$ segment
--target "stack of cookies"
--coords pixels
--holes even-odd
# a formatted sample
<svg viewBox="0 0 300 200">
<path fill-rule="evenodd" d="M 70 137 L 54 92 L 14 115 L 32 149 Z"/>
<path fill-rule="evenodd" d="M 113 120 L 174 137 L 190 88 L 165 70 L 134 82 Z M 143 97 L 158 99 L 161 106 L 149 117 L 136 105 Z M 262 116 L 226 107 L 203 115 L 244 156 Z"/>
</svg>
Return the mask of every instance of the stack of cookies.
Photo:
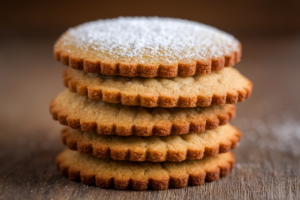
<svg viewBox="0 0 300 200">
<path fill-rule="evenodd" d="M 241 132 L 228 123 L 235 117 L 235 103 L 244 101 L 251 93 L 252 83 L 231 66 L 240 61 L 241 53 L 241 45 L 234 37 L 215 28 L 195 22 L 177 19 L 152 17 L 148 18 L 135 17 L 93 21 L 70 29 L 59 38 L 54 47 L 55 59 L 69 66 L 63 73 L 64 84 L 68 89 L 59 94 L 51 103 L 50 110 L 54 119 L 67 126 L 62 132 L 63 143 L 70 149 L 62 152 L 56 157 L 56 163 L 61 172 L 72 180 L 80 181 L 85 184 L 106 188 L 145 190 L 150 189 L 159 190 L 201 185 L 206 181 L 214 181 L 229 174 L 235 163 L 235 157 L 229 150 L 235 148 L 241 137 Z"/>
</svg>

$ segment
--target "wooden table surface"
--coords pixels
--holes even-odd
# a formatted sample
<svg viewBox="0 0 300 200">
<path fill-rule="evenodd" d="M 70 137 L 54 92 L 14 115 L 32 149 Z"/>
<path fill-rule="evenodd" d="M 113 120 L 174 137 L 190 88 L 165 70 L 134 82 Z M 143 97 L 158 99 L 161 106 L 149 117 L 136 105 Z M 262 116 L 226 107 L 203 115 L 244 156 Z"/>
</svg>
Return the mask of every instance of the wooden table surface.
<svg viewBox="0 0 300 200">
<path fill-rule="evenodd" d="M 0 199 L 132 199 L 260 199 L 300 199 L 300 89 L 300 35 L 291 35 L 289 36 L 260 37 L 242 36 L 238 37 L 243 45 L 243 55 L 242 62 L 235 66 L 254 83 L 254 92 L 250 99 L 238 105 L 238 114 L 233 123 L 243 131 L 243 138 L 235 152 L 237 159 L 236 167 L 228 177 L 215 182 L 196 187 L 189 187 L 182 189 L 172 189 L 165 191 L 126 191 L 108 190 L 85 186 L 80 183 L 70 181 L 59 173 L 54 164 L 55 155 L 65 147 L 61 144 L 60 137 L 61 125 L 51 119 L 48 109 L 49 102 L 57 93 L 63 89 L 61 75 L 64 67 L 53 59 L 52 47 L 56 37 L 43 38 L 37 37 L 0 37 L 0 89 L 1 93 L 0 114 L 1 133 L 0 138 Z"/>
</svg>

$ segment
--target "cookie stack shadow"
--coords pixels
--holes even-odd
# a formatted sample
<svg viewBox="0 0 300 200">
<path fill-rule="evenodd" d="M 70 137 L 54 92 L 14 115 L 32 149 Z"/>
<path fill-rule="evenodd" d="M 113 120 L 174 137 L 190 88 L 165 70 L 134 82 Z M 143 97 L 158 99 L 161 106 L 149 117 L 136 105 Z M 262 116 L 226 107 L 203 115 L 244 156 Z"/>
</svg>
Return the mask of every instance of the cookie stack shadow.
<svg viewBox="0 0 300 200">
<path fill-rule="evenodd" d="M 241 137 L 241 132 L 229 123 L 235 116 L 236 109 L 233 104 L 243 101 L 250 96 L 252 89 L 252 83 L 231 66 L 240 61 L 241 51 L 241 44 L 236 40 L 226 35 L 226 44 L 218 44 L 220 49 L 216 56 L 203 57 L 199 59 L 179 61 L 160 64 L 116 61 L 111 58 L 104 59 L 100 56 L 95 56 L 95 49 L 88 48 L 82 39 L 89 36 L 88 31 L 96 32 L 95 27 L 105 26 L 101 20 L 91 25 L 83 25 L 76 29 L 71 29 L 58 40 L 54 48 L 54 54 L 56 59 L 69 66 L 63 74 L 64 85 L 69 88 L 62 92 L 51 102 L 50 111 L 54 119 L 66 126 L 61 133 L 62 141 L 69 148 L 59 154 L 56 159 L 57 166 L 63 175 L 68 176 L 71 180 L 80 181 L 84 184 L 106 188 L 144 190 L 150 189 L 159 190 L 201 185 L 207 182 L 215 181 L 229 174 L 234 166 L 236 157 L 229 151 L 235 148 Z M 160 18 L 119 18 L 110 22 L 114 26 L 126 24 L 130 26 L 144 26 L 137 23 L 130 24 L 132 20 L 145 20 L 141 24 L 154 19 L 153 26 L 169 23 L 184 23 L 170 18 L 166 23 Z M 191 26 L 203 26 L 200 24 L 187 24 Z M 204 26 L 204 31 L 211 28 Z M 222 32 L 217 34 L 226 34 Z"/>
</svg>

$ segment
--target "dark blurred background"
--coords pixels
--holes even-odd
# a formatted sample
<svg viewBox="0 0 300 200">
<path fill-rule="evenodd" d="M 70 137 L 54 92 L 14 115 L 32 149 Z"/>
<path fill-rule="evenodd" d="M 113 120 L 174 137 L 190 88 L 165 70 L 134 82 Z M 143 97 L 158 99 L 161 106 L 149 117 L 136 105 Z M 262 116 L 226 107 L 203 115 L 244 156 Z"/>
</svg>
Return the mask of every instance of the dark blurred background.
<svg viewBox="0 0 300 200">
<path fill-rule="evenodd" d="M 50 1 L 2 1 L 0 15 L 2 33 L 21 35 L 59 35 L 68 28 L 85 22 L 102 18 L 112 18 L 120 16 L 157 16 L 182 18 L 197 21 L 214 26 L 231 33 L 252 34 L 258 35 L 263 34 L 273 35 L 299 32 L 300 28 L 300 0 L 253 0 L 249 1 L 231 0 L 224 1 L 220 0 L 206 0 L 202 1 L 190 0 L 181 1 L 177 0 L 168 1 L 156 0 L 147 1 L 131 0 L 124 1 L 120 0 L 101 1 L 91 0 L 79 1 L 81 0 L 65 1 L 60 1 L 56 0 Z"/>
<path fill-rule="evenodd" d="M 206 0 L 202 1 L 190 0 L 173 1 L 153 0 L 112 0 L 102 1 L 98 0 L 48 1 L 40 1 L 2 0 L 0 4 L 0 159 L 0 163 L 7 163 L 0 166 L 0 177 L 4 177 L 4 170 L 6 179 L 0 179 L 0 200 L 1 193 L 14 194 L 15 189 L 27 181 L 26 197 L 33 197 L 32 189 L 42 181 L 49 184 L 49 180 L 63 180 L 53 167 L 53 160 L 55 156 L 63 147 L 59 139 L 60 125 L 52 120 L 48 110 L 50 101 L 64 88 L 62 84 L 62 72 L 65 67 L 54 60 L 52 52 L 54 43 L 62 33 L 69 28 L 88 21 L 121 16 L 156 16 L 182 18 L 196 21 L 214 26 L 231 34 L 241 41 L 243 48 L 242 62 L 235 66 L 239 71 L 250 79 L 254 84 L 254 92 L 250 99 L 243 103 L 238 105 L 238 115 L 233 124 L 239 127 L 245 134 L 237 153 L 240 166 L 232 177 L 238 183 L 242 183 L 245 177 L 244 172 L 254 172 L 247 178 L 252 177 L 252 187 L 261 187 L 260 193 L 269 190 L 264 184 L 290 181 L 281 188 L 299 188 L 300 132 L 300 94 L 299 90 L 300 82 L 300 0 L 253 0 L 249 1 L 233 0 Z M 15 185 L 16 178 L 11 178 L 15 171 L 21 172 L 16 177 L 24 177 Z M 269 191 L 273 192 L 282 191 L 276 183 Z M 285 179 L 290 175 L 297 178 L 298 182 L 294 184 L 293 180 Z M 239 193 L 249 195 L 248 186 Z M 4 189 L 4 182 L 10 182 L 10 189 Z M 290 167 L 288 172 L 283 172 L 286 166 L 295 166 L 294 170 Z M 34 193 L 34 195 L 47 195 L 40 189 L 41 193 Z M 243 188 L 237 184 L 231 187 Z M 282 181 L 273 177 L 283 177 Z M 272 159 L 281 155 L 281 159 Z M 17 165 L 23 168 L 14 169 Z M 274 149 L 277 145 L 282 149 Z M 39 175 L 41 171 L 45 176 Z M 36 184 L 31 184 L 33 179 Z"/>
</svg>

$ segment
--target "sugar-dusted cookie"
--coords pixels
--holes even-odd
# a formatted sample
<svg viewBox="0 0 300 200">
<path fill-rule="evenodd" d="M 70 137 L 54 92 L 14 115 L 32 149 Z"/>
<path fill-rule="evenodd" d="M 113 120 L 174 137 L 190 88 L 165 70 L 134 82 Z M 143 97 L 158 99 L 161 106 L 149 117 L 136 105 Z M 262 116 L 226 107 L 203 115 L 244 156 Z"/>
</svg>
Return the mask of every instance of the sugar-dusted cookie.
<svg viewBox="0 0 300 200">
<path fill-rule="evenodd" d="M 192 160 L 201 159 L 204 157 L 212 157 L 216 156 L 220 153 L 225 153 L 234 148 L 241 137 L 241 132 L 234 127 L 228 124 L 229 125 L 221 126 L 214 130 L 207 130 L 202 133 L 189 133 L 185 135 L 171 135 L 163 137 L 155 136 L 148 137 L 132 136 L 125 137 L 123 136 L 111 136 L 101 135 L 94 133 L 84 132 L 68 128 L 63 129 L 62 134 L 62 139 L 63 143 L 73 150 L 77 150 L 81 153 L 91 154 L 97 157 L 104 158 L 111 158 L 115 160 L 145 161 L 160 162 L 166 161 L 179 162 L 188 159 Z"/>
<path fill-rule="evenodd" d="M 155 77 L 159 76 L 163 77 L 190 76 L 196 74 L 207 74 L 213 71 L 218 71 L 226 67 L 231 66 L 240 61 L 241 55 L 241 44 L 232 36 L 215 28 L 196 22 L 185 20 L 168 18 L 148 17 L 122 17 L 114 19 L 100 20 L 86 23 L 70 29 L 59 38 L 54 47 L 54 53 L 56 60 L 75 69 L 78 69 L 93 73 L 100 73 L 104 75 L 118 75 L 130 77 L 140 76 L 143 77 Z"/>
<path fill-rule="evenodd" d="M 148 162 L 117 161 L 109 159 L 97 158 L 91 155 L 82 154 L 75 151 L 65 150 L 58 155 L 56 159 L 57 166 L 63 175 L 68 176 L 70 180 L 80 181 L 84 184 L 89 185 L 95 185 L 101 188 L 129 189 L 138 190 L 145 190 L 149 189 L 158 190 L 162 190 L 170 188 L 182 188 L 189 185 L 192 186 L 202 185 L 206 181 L 214 181 L 229 174 L 235 163 L 235 158 L 233 154 L 229 152 L 224 154 L 221 154 L 216 157 L 199 160 L 188 160 L 180 163 L 168 162 L 156 163 Z"/>
<path fill-rule="evenodd" d="M 248 98 L 252 90 L 252 83 L 238 72 L 236 69 L 231 68 L 227 68 L 220 71 L 204 75 L 197 75 L 190 77 L 160 78 L 132 78 L 116 76 L 106 76 L 88 73 L 81 71 L 69 68 L 64 71 L 64 84 L 71 91 L 87 96 L 91 99 L 96 100 L 102 100 L 111 103 L 120 103 L 124 105 L 150 107 L 195 107 L 199 106 L 203 107 L 213 105 L 222 105 L 226 103 L 234 104 L 247 98 Z"/>
<path fill-rule="evenodd" d="M 142 136 L 149 136 L 153 135 L 160 136 L 164 136 L 172 134 L 180 135 L 190 132 L 202 132 L 207 129 L 215 129 L 219 125 L 223 125 L 227 123 L 235 116 L 235 107 L 231 105 L 209 107 L 203 108 L 199 107 L 195 108 L 154 108 L 132 107 L 125 106 L 118 104 L 112 104 L 104 102 L 100 100 L 91 100 L 86 97 L 65 90 L 61 93 L 51 102 L 50 109 L 53 119 L 58 120 L 62 124 L 67 125 L 75 129 L 80 129 L 86 132 L 96 132 L 103 135 L 114 135 L 127 136 L 131 135 Z"/>
</svg>

